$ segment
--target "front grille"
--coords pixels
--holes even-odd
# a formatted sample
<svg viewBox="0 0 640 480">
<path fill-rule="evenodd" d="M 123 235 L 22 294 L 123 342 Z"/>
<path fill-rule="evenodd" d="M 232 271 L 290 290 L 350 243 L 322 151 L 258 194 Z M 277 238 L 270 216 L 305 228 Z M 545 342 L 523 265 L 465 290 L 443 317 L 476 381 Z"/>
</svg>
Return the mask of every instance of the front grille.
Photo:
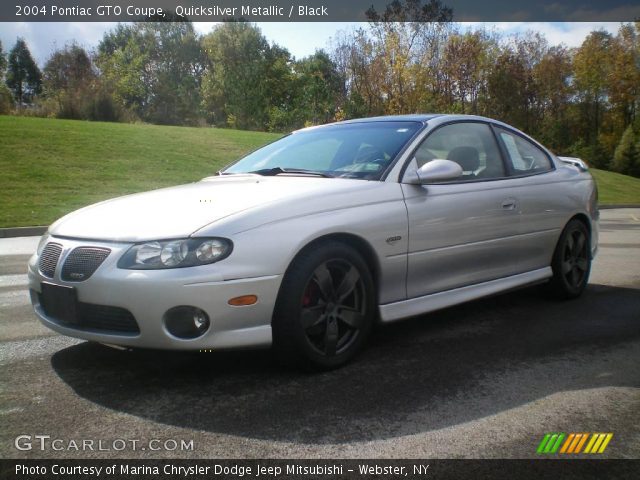
<svg viewBox="0 0 640 480">
<path fill-rule="evenodd" d="M 39 264 L 39 269 L 42 274 L 43 275 L 49 278 L 53 278 L 58 261 L 62 252 L 62 246 L 57 243 L 50 242 L 45 247 L 40 255 Z"/>
<path fill-rule="evenodd" d="M 62 269 L 61 278 L 66 281 L 72 281 L 76 282 L 83 281 L 89 278 L 103 262 L 110 253 L 109 249 L 94 247 L 77 247 L 67 256 Z"/>
<path fill-rule="evenodd" d="M 124 308 L 77 302 L 76 307 L 76 319 L 72 322 L 65 321 L 50 315 L 48 312 L 48 307 L 42 295 L 38 295 L 40 305 L 46 315 L 60 325 L 81 330 L 93 330 L 122 333 L 135 334 L 140 332 L 138 325 L 133 314 Z"/>
</svg>

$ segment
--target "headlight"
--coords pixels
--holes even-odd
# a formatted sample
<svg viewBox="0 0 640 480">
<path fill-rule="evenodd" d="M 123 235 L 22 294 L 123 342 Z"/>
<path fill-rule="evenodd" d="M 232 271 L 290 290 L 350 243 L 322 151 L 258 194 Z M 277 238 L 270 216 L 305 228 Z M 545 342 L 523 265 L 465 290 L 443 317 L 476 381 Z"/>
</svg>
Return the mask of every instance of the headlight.
<svg viewBox="0 0 640 480">
<path fill-rule="evenodd" d="M 220 238 L 192 238 L 186 239 L 159 241 L 152 241 L 134 245 L 122 256 L 118 263 L 118 268 L 129 269 L 139 269 L 143 270 L 154 269 L 179 268 L 210 264 L 226 258 L 232 252 L 233 246 L 231 240 Z"/>
</svg>

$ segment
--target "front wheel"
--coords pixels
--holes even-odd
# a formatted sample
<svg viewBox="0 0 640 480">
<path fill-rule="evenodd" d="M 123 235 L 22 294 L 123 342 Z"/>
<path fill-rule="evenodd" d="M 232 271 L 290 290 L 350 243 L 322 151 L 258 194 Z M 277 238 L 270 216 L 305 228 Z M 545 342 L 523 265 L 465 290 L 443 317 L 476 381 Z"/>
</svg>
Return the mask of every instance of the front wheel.
<svg viewBox="0 0 640 480">
<path fill-rule="evenodd" d="M 586 287 L 591 269 L 590 238 L 589 232 L 583 222 L 574 219 L 570 221 L 562 232 L 554 253 L 552 264 L 553 276 L 549 284 L 550 292 L 559 298 L 568 299 L 579 297 Z"/>
<path fill-rule="evenodd" d="M 324 369 L 337 367 L 347 362 L 361 349 L 371 329 L 375 308 L 374 285 L 370 271 L 359 252 L 344 244 L 333 242 L 320 245 L 301 254 L 294 262 L 285 275 L 276 304 L 272 323 L 274 346 L 279 357 L 290 365 L 302 365 Z"/>
</svg>

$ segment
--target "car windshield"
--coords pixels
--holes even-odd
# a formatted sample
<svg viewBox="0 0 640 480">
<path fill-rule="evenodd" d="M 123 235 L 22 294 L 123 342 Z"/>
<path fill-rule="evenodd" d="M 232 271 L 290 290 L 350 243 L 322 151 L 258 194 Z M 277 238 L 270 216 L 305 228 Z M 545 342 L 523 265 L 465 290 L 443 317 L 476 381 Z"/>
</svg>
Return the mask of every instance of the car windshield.
<svg viewBox="0 0 640 480">
<path fill-rule="evenodd" d="M 224 170 L 221 174 L 254 173 L 265 175 L 292 174 L 308 174 L 335 177 L 363 179 L 378 179 L 404 146 L 422 126 L 420 122 L 406 121 L 379 121 L 333 125 L 298 131 L 264 147 L 250 154 Z"/>
</svg>

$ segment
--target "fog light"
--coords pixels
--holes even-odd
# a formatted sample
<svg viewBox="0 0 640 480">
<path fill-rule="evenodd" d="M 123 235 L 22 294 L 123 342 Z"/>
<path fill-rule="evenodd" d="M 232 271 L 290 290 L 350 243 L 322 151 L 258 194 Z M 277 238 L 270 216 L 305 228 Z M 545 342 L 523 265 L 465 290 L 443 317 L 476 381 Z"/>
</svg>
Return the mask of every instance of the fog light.
<svg viewBox="0 0 640 480">
<path fill-rule="evenodd" d="M 172 336 L 185 339 L 191 339 L 199 337 L 205 333 L 209 329 L 210 323 L 208 315 L 202 310 L 198 308 L 189 306 L 178 306 L 167 311 L 164 316 L 164 322 L 167 329 Z"/>
</svg>

